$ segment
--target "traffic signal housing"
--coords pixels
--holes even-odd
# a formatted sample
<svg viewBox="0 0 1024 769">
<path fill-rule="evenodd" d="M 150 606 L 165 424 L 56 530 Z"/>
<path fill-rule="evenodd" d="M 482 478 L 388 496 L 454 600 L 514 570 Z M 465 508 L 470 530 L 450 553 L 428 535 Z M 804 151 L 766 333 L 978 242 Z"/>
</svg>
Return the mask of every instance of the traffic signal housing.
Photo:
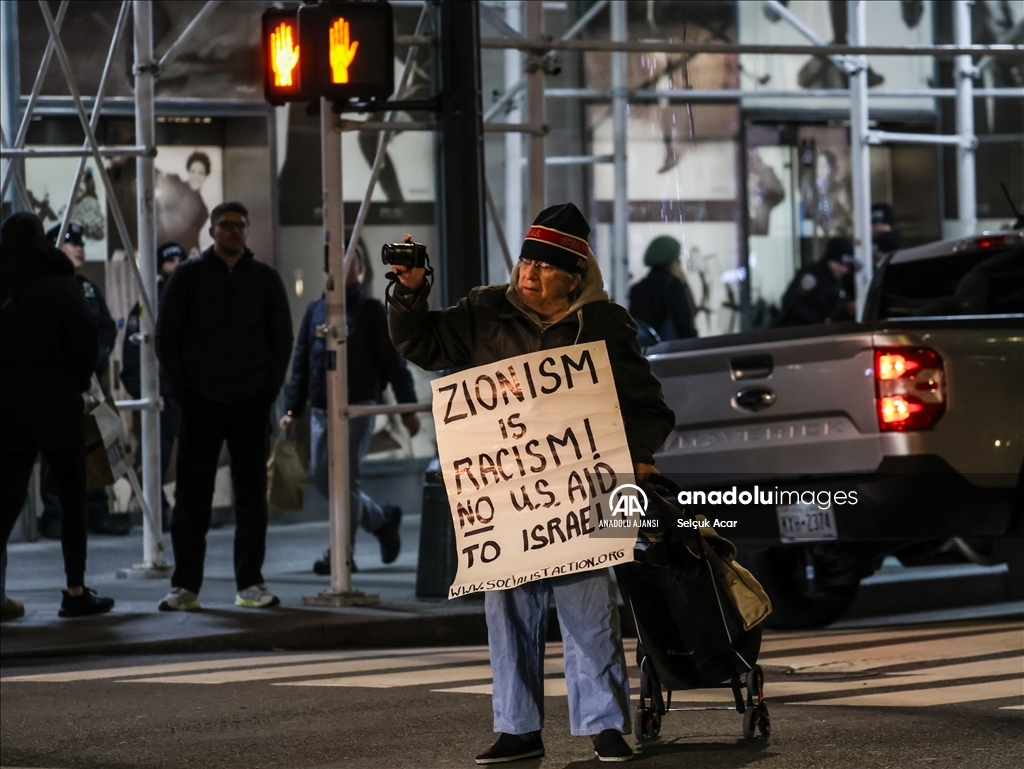
<svg viewBox="0 0 1024 769">
<path fill-rule="evenodd" d="M 301 7 L 298 11 L 300 49 L 313 54 L 304 56 L 299 66 L 301 90 L 336 101 L 387 99 L 394 92 L 394 33 L 392 8 L 387 2 L 357 2 L 350 0 L 343 2 L 326 2 Z"/>
<path fill-rule="evenodd" d="M 269 9 L 262 14 L 262 37 L 261 42 L 263 65 L 265 99 L 272 104 L 280 105 L 290 101 L 308 101 L 316 97 L 303 92 L 300 86 L 300 69 L 302 60 L 297 13 L 297 9 Z"/>
</svg>

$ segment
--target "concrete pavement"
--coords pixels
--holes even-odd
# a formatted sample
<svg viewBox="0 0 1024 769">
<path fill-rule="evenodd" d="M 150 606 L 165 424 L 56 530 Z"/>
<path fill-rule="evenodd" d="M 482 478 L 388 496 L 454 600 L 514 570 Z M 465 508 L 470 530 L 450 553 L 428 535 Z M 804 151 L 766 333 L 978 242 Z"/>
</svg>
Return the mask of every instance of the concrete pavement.
<svg viewBox="0 0 1024 769">
<path fill-rule="evenodd" d="M 382 648 L 408 646 L 486 644 L 482 595 L 453 600 L 417 600 L 415 590 L 420 517 L 412 513 L 402 520 L 403 552 L 393 565 L 382 565 L 376 538 L 360 530 L 354 555 L 360 571 L 353 576 L 353 588 L 381 597 L 379 607 L 328 609 L 303 606 L 302 598 L 329 589 L 330 579 L 312 574 L 311 566 L 328 541 L 328 523 L 322 521 L 270 526 L 264 576 L 269 587 L 281 598 L 282 606 L 265 611 L 234 607 L 235 589 L 232 566 L 233 526 L 210 531 L 200 613 L 158 612 L 157 605 L 169 589 L 169 580 L 118 580 L 117 573 L 142 559 L 141 526 L 125 537 L 90 536 L 87 585 L 117 600 L 112 614 L 66 621 L 57 617 L 63 583 L 60 542 L 46 540 L 9 545 L 8 594 L 26 604 L 26 617 L 1 625 L 0 654 L 5 661 L 55 655 L 336 649 L 346 647 Z M 890 564 L 863 584 L 853 607 L 836 627 L 878 624 L 895 615 L 909 614 L 907 621 L 935 621 L 942 618 L 943 609 L 989 604 L 988 616 L 1016 615 L 1024 611 L 1020 602 L 1007 603 L 1006 568 L 968 565 L 906 569 Z"/>
<path fill-rule="evenodd" d="M 382 565 L 377 539 L 361 530 L 357 537 L 355 559 L 361 571 L 353 576 L 354 589 L 380 596 L 380 606 L 327 609 L 304 607 L 301 599 L 329 589 L 331 579 L 311 573 L 312 562 L 322 553 L 328 538 L 327 522 L 270 526 L 264 577 L 270 589 L 282 599 L 280 608 L 255 610 L 236 607 L 232 560 L 233 526 L 210 531 L 204 585 L 200 596 L 203 611 L 185 613 L 157 611 L 157 606 L 170 587 L 167 579 L 118 579 L 117 572 L 142 560 L 141 526 L 125 537 L 90 535 L 86 585 L 116 600 L 115 609 L 108 615 L 68 620 L 57 617 L 63 583 L 60 542 L 47 540 L 9 545 L 8 595 L 26 604 L 26 617 L 2 625 L 0 653 L 5 660 L 23 657 L 114 653 L 379 647 L 449 643 L 486 643 L 482 599 L 424 600 L 415 598 L 416 563 L 420 518 L 408 515 L 402 526 L 403 549 L 395 564 Z"/>
</svg>

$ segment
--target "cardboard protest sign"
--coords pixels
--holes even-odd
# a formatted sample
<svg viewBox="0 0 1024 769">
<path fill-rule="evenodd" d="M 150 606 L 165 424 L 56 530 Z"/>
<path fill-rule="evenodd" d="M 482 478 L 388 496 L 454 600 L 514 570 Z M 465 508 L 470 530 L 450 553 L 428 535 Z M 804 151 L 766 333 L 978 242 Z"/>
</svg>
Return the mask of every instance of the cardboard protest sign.
<svg viewBox="0 0 1024 769">
<path fill-rule="evenodd" d="M 609 516 L 609 496 L 619 484 L 631 482 L 633 470 L 606 345 L 601 341 L 523 355 L 466 370 L 432 382 L 434 415 L 440 459 L 455 532 L 459 569 L 448 598 L 483 590 L 504 589 L 540 579 L 611 566 L 632 560 L 632 541 L 591 536 Z"/>
</svg>

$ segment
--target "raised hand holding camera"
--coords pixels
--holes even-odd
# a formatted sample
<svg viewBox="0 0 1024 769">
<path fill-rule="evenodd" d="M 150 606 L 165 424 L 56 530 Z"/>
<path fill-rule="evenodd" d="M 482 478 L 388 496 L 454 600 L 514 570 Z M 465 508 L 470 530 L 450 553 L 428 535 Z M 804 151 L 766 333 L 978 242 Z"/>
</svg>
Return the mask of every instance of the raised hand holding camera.
<svg viewBox="0 0 1024 769">
<path fill-rule="evenodd" d="M 414 290 L 420 287 L 427 276 L 432 276 L 433 272 L 425 244 L 414 242 L 411 235 L 406 234 L 401 243 L 386 243 L 382 246 L 381 257 L 383 263 L 391 267 L 391 273 L 387 275 L 390 282 L 399 282 L 407 289 Z"/>
</svg>

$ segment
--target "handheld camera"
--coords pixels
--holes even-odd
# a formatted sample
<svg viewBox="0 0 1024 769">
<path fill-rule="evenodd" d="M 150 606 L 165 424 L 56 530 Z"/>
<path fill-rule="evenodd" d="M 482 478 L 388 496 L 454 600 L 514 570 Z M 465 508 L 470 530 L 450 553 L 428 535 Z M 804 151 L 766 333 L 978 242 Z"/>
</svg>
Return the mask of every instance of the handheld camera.
<svg viewBox="0 0 1024 769">
<path fill-rule="evenodd" d="M 381 256 L 383 264 L 420 268 L 425 268 L 429 260 L 426 247 L 423 243 L 413 242 L 409 243 L 385 243 L 382 247 Z"/>
</svg>

